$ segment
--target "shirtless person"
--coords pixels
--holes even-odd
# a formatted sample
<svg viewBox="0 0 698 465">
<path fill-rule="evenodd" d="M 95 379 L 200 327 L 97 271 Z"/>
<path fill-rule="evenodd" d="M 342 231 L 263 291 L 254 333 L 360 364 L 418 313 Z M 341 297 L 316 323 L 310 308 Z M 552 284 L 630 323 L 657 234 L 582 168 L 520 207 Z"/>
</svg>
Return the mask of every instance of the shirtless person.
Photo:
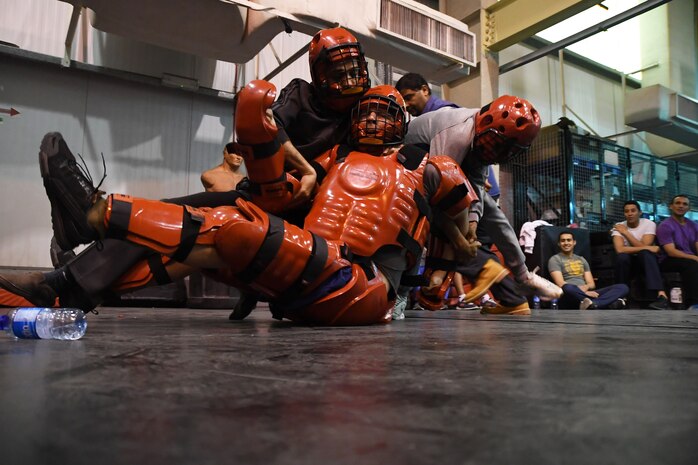
<svg viewBox="0 0 698 465">
<path fill-rule="evenodd" d="M 234 190 L 239 182 L 245 177 L 241 172 L 240 168 L 244 159 L 234 151 L 234 142 L 226 144 L 223 150 L 223 159 L 222 163 L 202 173 L 201 177 L 201 181 L 204 187 L 207 192 L 226 192 Z"/>
</svg>

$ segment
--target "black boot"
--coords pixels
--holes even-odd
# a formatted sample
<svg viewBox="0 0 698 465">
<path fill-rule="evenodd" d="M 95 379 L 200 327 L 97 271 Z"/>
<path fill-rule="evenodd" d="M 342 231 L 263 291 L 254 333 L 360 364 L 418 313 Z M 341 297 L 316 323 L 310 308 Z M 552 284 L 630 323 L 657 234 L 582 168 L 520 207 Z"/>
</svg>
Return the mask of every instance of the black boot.
<svg viewBox="0 0 698 465">
<path fill-rule="evenodd" d="M 98 238 L 97 234 L 87 221 L 86 213 L 103 192 L 94 187 L 88 171 L 79 166 L 60 133 L 54 132 L 45 135 L 42 141 L 39 156 L 41 174 L 46 192 L 51 204 L 51 213 L 54 235 L 59 246 L 64 250 L 70 250 L 81 244 L 87 244 Z"/>
</svg>

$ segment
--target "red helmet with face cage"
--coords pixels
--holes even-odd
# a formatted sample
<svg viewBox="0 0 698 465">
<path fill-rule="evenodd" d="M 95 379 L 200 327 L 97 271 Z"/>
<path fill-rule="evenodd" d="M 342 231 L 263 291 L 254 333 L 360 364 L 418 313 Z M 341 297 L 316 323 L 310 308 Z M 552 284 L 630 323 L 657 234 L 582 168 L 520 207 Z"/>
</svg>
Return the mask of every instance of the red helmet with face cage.
<svg viewBox="0 0 698 465">
<path fill-rule="evenodd" d="M 408 119 L 405 101 L 400 93 L 393 86 L 381 85 L 369 89 L 361 98 L 352 111 L 352 122 L 350 142 L 353 146 L 389 146 L 402 144 L 407 131 Z"/>
<path fill-rule="evenodd" d="M 340 27 L 319 31 L 312 39 L 309 48 L 309 63 L 313 84 L 318 90 L 325 104 L 330 108 L 336 111 L 345 111 L 352 107 L 363 93 L 370 88 L 370 82 L 366 60 L 361 47 L 355 36 L 345 29 Z"/>
<path fill-rule="evenodd" d="M 538 112 L 529 101 L 515 96 L 503 95 L 482 108 L 476 118 L 476 126 L 475 147 L 480 158 L 487 163 L 503 163 L 510 160 L 528 149 L 540 130 L 541 124 L 541 119 Z"/>
</svg>

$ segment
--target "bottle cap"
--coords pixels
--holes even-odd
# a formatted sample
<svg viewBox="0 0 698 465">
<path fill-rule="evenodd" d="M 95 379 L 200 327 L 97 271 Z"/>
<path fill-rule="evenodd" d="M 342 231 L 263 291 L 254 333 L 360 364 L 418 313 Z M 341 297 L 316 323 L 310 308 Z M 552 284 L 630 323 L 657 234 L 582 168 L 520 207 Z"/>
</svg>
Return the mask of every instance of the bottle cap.
<svg viewBox="0 0 698 465">
<path fill-rule="evenodd" d="M 10 326 L 9 317 L 6 315 L 0 315 L 0 331 L 3 330 L 4 330 Z"/>
</svg>

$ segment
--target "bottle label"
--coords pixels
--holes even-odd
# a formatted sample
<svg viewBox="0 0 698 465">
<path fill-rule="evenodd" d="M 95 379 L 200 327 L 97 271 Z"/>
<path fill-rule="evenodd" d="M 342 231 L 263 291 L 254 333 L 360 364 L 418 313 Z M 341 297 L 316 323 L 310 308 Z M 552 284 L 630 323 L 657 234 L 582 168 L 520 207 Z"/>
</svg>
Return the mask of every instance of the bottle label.
<svg viewBox="0 0 698 465">
<path fill-rule="evenodd" d="M 38 308 L 22 308 L 17 310 L 14 316 L 12 326 L 12 331 L 15 337 L 25 339 L 40 339 L 36 330 L 36 318 L 42 309 Z"/>
<path fill-rule="evenodd" d="M 671 289 L 670 294 L 670 302 L 673 303 L 682 303 L 682 289 L 679 287 L 675 287 Z"/>
</svg>

